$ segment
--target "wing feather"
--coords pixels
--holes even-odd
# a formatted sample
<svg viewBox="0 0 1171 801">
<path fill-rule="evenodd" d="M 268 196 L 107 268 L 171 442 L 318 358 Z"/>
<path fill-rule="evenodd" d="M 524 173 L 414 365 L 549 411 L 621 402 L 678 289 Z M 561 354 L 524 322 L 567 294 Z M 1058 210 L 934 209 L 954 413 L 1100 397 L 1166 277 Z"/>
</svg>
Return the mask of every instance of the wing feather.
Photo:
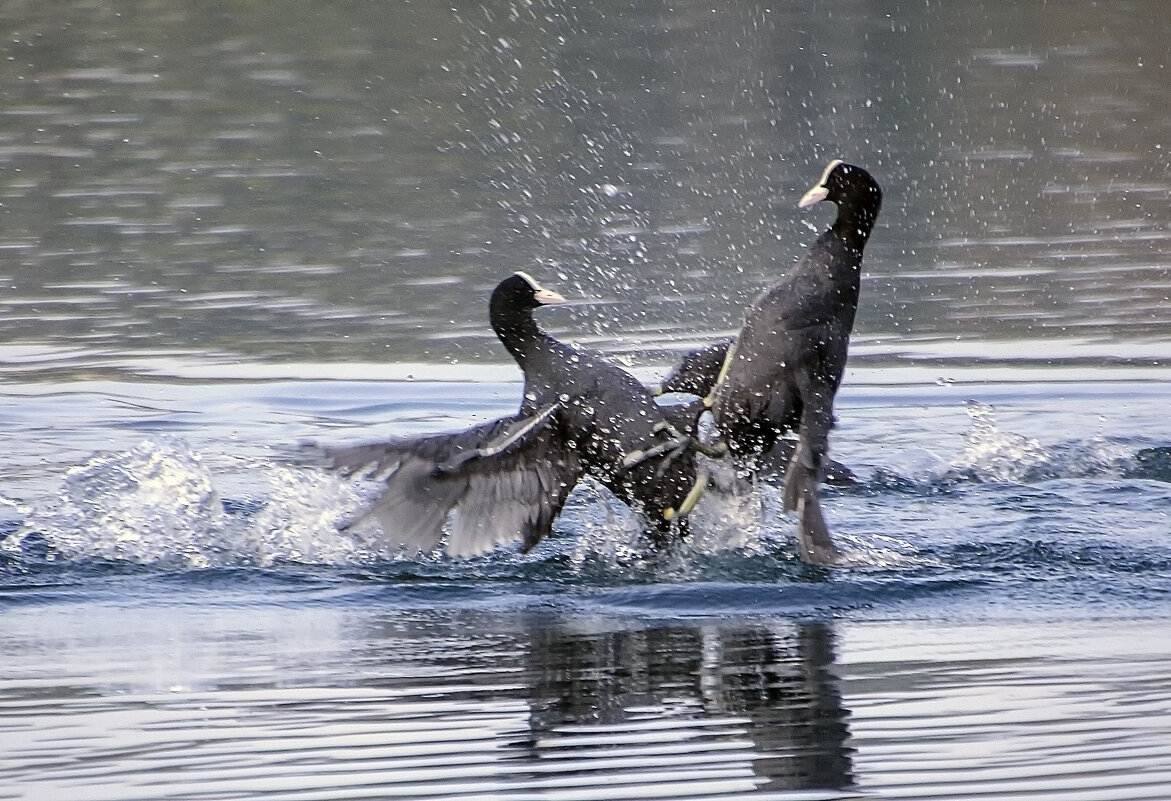
<svg viewBox="0 0 1171 801">
<path fill-rule="evenodd" d="M 519 539 L 527 551 L 547 534 L 584 470 L 576 450 L 559 436 L 558 419 L 559 406 L 555 404 L 530 415 L 503 418 L 459 432 L 322 449 L 328 466 L 344 474 L 380 477 L 386 486 L 359 520 L 376 519 L 388 543 L 409 554 L 434 551 L 447 531 L 446 552 L 455 557 L 473 556 Z"/>
<path fill-rule="evenodd" d="M 521 539 L 523 551 L 531 550 L 550 531 L 570 492 L 584 474 L 584 468 L 577 452 L 559 437 L 557 428 L 550 425 L 529 438 L 523 447 L 468 462 L 464 468 L 469 487 L 458 503 L 448 539 L 447 550 L 453 556 L 482 553 L 500 544 Z"/>
</svg>

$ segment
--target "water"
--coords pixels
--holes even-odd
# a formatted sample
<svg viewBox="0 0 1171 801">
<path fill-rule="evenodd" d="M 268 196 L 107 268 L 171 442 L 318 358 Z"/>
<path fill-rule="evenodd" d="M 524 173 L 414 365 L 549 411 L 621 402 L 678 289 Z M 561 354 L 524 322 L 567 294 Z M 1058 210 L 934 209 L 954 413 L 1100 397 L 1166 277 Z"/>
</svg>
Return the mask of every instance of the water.
<svg viewBox="0 0 1171 801">
<path fill-rule="evenodd" d="M 16 0 L 0 8 L 7 35 L 0 44 L 0 443 L 6 454 L 0 513 L 0 799 L 570 799 L 731 798 L 1164 799 L 1171 795 L 1171 612 L 1168 249 L 1171 6 L 1161 2 L 974 3 L 642 4 L 217 4 Z M 634 521 L 594 486 L 576 492 L 550 539 L 526 557 L 507 549 L 469 561 L 395 559 L 340 530 L 372 490 L 297 463 L 294 445 L 456 429 L 515 409 L 521 387 L 485 322 L 486 290 L 517 267 L 590 304 L 545 313 L 543 323 L 563 337 L 607 351 L 649 380 L 681 349 L 732 330 L 745 300 L 801 253 L 830 212 L 796 212 L 795 199 L 836 155 L 868 165 L 887 190 L 884 210 L 867 255 L 862 307 L 832 445 L 860 484 L 826 491 L 825 508 L 851 566 L 830 571 L 801 565 L 772 487 L 736 507 L 705 498 L 694 539 L 660 555 L 647 552 Z"/>
<path fill-rule="evenodd" d="M 38 387 L 3 403 L 5 420 L 30 416 L 59 422 L 41 433 L 5 426 L 18 480 L 1 559 L 6 668 L 0 684 L 0 783 L 13 798 L 754 798 L 1163 798 L 1168 787 L 1171 561 L 1166 545 L 1171 498 L 1171 445 L 1149 422 L 1161 418 L 1170 386 L 1164 373 L 1128 368 L 960 369 L 947 381 L 919 368 L 854 369 L 839 404 L 838 455 L 857 471 L 859 486 L 827 491 L 826 508 L 853 566 L 831 571 L 801 565 L 773 490 L 761 492 L 761 511 L 701 505 L 696 539 L 664 554 L 649 553 L 620 509 L 588 488 L 575 495 L 551 538 L 526 557 L 508 549 L 468 561 L 387 559 L 335 527 L 361 506 L 362 488 L 287 461 L 286 445 L 308 434 L 335 438 L 466 425 L 517 403 L 515 382 L 300 381 L 127 384 L 100 382 Z M 110 443 L 95 456 L 77 456 L 59 444 Z"/>
<path fill-rule="evenodd" d="M 803 4 L 675 4 L 519 2 L 459 5 L 336 3 L 288 12 L 282 3 L 227 9 L 162 0 L 139 2 L 5 2 L 0 79 L 8 90 L 0 118 L 5 293 L 0 298 L 0 341 L 50 351 L 57 370 L 132 370 L 135 358 L 167 351 L 221 361 L 456 361 L 501 358 L 484 320 L 482 296 L 502 275 L 522 267 L 568 292 L 607 301 L 558 320 L 555 328 L 621 353 L 655 353 L 733 327 L 745 300 L 801 253 L 830 210 L 796 213 L 795 202 L 833 156 L 854 159 L 870 168 L 886 189 L 884 209 L 868 252 L 866 302 L 859 311 L 857 358 L 1039 355 L 1015 344 L 1045 340 L 1063 358 L 1156 360 L 1167 337 L 1169 137 L 1165 4 L 1158 0 L 1115 6 L 1075 0 L 1053 15 L 1038 2 L 897 3 L 878 11 L 864 0 Z"/>
</svg>

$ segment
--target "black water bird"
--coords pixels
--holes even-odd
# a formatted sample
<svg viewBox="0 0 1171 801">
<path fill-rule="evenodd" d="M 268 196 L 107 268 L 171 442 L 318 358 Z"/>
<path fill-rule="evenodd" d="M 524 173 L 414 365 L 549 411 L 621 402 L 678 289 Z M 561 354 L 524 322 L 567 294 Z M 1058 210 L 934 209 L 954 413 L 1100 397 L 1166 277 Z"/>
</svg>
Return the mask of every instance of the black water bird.
<svg viewBox="0 0 1171 801">
<path fill-rule="evenodd" d="M 837 218 L 786 276 L 757 296 L 747 310 L 741 330 L 729 347 L 705 402 L 710 407 L 716 428 L 733 457 L 752 468 L 761 455 L 769 452 L 786 433 L 797 433 L 797 442 L 785 476 L 784 503 L 786 510 L 798 512 L 800 520 L 798 542 L 802 557 L 809 562 L 831 564 L 841 558 L 827 528 L 816 491 L 827 465 L 828 434 L 834 423 L 833 403 L 845 369 L 849 342 L 858 303 L 863 252 L 881 208 L 881 188 L 863 168 L 837 160 L 828 165 L 817 184 L 802 197 L 797 206 L 805 208 L 827 199 L 837 205 Z M 697 358 L 696 375 L 707 381 L 716 350 Z"/>
<path fill-rule="evenodd" d="M 590 475 L 647 518 L 653 542 L 661 546 L 686 525 L 678 511 L 708 481 L 696 465 L 695 451 L 705 449 L 687 433 L 677 429 L 646 388 L 630 374 L 593 352 L 557 341 L 537 325 L 532 312 L 541 306 L 565 302 L 561 295 L 541 287 L 533 278 L 520 271 L 498 284 L 490 298 L 490 319 L 494 331 L 524 373 L 523 399 L 518 413 L 462 431 L 324 449 L 329 465 L 345 473 L 385 476 L 385 488 L 363 517 L 375 516 L 387 538 L 408 553 L 434 550 L 447 530 L 446 552 L 454 556 L 475 555 L 517 538 L 528 551 L 546 535 L 577 482 Z"/>
<path fill-rule="evenodd" d="M 725 338 L 685 354 L 678 365 L 671 369 L 661 382 L 651 387 L 652 394 L 659 395 L 678 393 L 707 397 L 715 386 L 731 345 L 735 342 L 735 338 Z M 798 441 L 791 438 L 779 438 L 767 452 L 754 455 L 753 473 L 766 481 L 778 481 L 783 479 Z M 832 459 L 826 459 L 824 477 L 825 483 L 836 486 L 853 486 L 857 484 L 856 476 L 848 466 Z M 684 419 L 689 409 L 697 416 L 704 410 L 698 407 L 682 405 L 670 407 L 681 418 L 676 423 L 680 430 L 694 431 L 696 421 Z"/>
</svg>

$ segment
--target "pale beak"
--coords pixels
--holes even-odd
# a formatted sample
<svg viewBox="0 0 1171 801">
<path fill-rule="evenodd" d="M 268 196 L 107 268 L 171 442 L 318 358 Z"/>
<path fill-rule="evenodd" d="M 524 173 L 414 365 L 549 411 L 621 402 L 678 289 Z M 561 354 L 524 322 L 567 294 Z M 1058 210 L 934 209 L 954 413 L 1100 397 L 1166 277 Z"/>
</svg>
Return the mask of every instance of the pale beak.
<svg viewBox="0 0 1171 801">
<path fill-rule="evenodd" d="M 816 186 L 805 193 L 798 202 L 798 208 L 806 208 L 822 201 L 827 198 L 829 191 L 827 187 L 823 186 Z"/>
<path fill-rule="evenodd" d="M 535 301 L 542 306 L 547 305 L 559 305 L 567 302 L 565 298 L 560 294 L 552 290 L 541 288 L 535 292 L 534 297 Z"/>
<path fill-rule="evenodd" d="M 828 164 L 819 180 L 815 186 L 803 195 L 798 204 L 798 208 L 806 208 L 824 200 L 828 197 L 829 190 L 827 185 L 834 170 L 843 163 L 841 159 L 835 159 Z"/>
</svg>

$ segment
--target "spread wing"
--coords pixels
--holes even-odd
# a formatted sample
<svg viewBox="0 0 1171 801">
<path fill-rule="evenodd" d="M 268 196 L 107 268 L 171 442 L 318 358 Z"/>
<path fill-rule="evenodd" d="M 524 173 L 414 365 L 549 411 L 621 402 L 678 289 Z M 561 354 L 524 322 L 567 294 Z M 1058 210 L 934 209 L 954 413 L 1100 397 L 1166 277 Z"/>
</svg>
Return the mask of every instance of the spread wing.
<svg viewBox="0 0 1171 801">
<path fill-rule="evenodd" d="M 362 475 L 382 478 L 386 486 L 360 520 L 374 516 L 386 537 L 405 552 L 421 553 L 433 550 L 444 536 L 445 523 L 449 521 L 446 552 L 457 557 L 481 554 L 501 544 L 521 539 L 526 552 L 548 533 L 571 491 L 584 471 L 576 450 L 558 436 L 559 403 L 530 415 L 502 418 L 464 431 L 323 449 L 327 465 L 345 475 Z"/>
</svg>

